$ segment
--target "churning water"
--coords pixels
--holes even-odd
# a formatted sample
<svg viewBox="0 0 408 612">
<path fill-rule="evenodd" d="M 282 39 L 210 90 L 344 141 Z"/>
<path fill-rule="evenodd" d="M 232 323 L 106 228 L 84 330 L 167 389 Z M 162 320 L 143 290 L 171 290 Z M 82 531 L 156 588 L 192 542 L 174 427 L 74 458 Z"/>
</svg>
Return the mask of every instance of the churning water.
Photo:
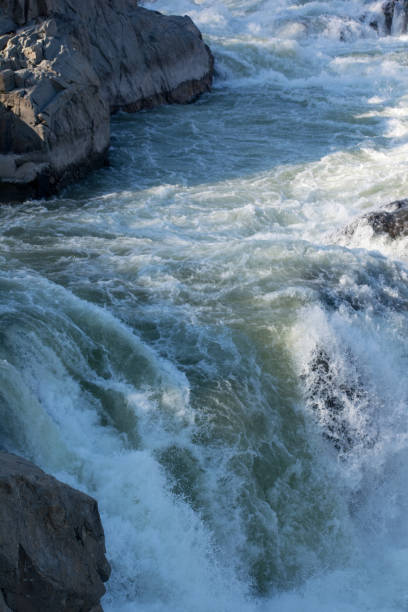
<svg viewBox="0 0 408 612">
<path fill-rule="evenodd" d="M 358 214 L 408 194 L 408 40 L 399 15 L 387 37 L 380 4 L 353 0 L 157 0 L 151 8 L 193 16 L 215 53 L 217 74 L 213 92 L 194 105 L 169 107 L 113 119 L 112 164 L 52 201 L 1 208 L 0 271 L 0 445 L 35 460 L 40 466 L 98 499 L 106 533 L 108 554 L 113 570 L 103 607 L 109 612 L 408 611 L 408 327 L 408 239 L 391 242 L 371 235 L 367 227 L 347 238 L 340 230 Z"/>
</svg>

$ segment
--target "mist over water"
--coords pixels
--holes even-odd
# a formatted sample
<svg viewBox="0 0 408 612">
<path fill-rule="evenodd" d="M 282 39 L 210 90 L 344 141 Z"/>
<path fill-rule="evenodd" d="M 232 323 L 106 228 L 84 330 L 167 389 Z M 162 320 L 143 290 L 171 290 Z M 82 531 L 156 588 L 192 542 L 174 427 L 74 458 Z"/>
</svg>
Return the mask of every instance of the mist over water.
<svg viewBox="0 0 408 612">
<path fill-rule="evenodd" d="M 351 0 L 318 1 L 258 0 L 158 0 L 145 6 L 165 12 L 192 15 L 215 54 L 217 74 L 213 92 L 193 104 L 113 117 L 111 166 L 93 174 L 54 200 L 1 208 L 0 270 L 0 446 L 30 458 L 46 470 L 97 498 L 105 529 L 108 555 L 113 572 L 103 604 L 109 612 L 294 612 L 302 609 L 315 612 L 408 611 L 408 495 L 406 468 L 408 459 L 407 238 L 392 241 L 374 236 L 364 225 L 350 237 L 340 231 L 357 215 L 408 195 L 408 83 L 407 38 L 397 21 L 387 37 L 380 3 Z"/>
</svg>

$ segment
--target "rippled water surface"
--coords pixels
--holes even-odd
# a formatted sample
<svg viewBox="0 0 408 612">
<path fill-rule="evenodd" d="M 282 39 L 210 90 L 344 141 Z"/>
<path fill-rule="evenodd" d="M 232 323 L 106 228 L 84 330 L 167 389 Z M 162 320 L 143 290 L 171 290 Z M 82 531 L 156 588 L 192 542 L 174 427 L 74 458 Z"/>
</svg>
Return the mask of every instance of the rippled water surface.
<svg viewBox="0 0 408 612">
<path fill-rule="evenodd" d="M 395 22 L 392 36 L 385 36 L 380 3 L 345 0 L 322 1 L 256 0 L 159 0 L 146 6 L 166 12 L 192 15 L 215 54 L 217 74 L 213 91 L 194 104 L 113 117 L 111 165 L 70 188 L 59 199 L 0 209 L 0 445 L 29 457 L 56 476 L 98 498 L 113 572 L 103 604 L 108 612 L 189 612 L 408 611 L 408 498 L 406 472 L 408 457 L 407 238 L 392 242 L 371 235 L 367 227 L 347 238 L 340 230 L 357 215 L 408 194 L 408 38 Z M 368 22 L 378 20 L 378 34 Z"/>
</svg>

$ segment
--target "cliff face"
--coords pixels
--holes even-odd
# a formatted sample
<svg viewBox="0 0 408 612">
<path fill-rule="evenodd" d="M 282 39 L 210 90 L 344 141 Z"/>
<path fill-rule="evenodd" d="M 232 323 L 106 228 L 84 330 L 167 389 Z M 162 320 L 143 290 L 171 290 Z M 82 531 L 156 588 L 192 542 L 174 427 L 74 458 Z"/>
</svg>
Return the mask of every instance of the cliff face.
<svg viewBox="0 0 408 612">
<path fill-rule="evenodd" d="M 109 144 L 109 115 L 119 109 L 134 111 L 163 103 L 183 103 L 192 101 L 211 87 L 213 59 L 198 30 L 188 17 L 169 17 L 138 7 L 133 0 L 0 0 L 0 201 L 47 195 L 105 161 Z"/>
<path fill-rule="evenodd" d="M 99 600 L 106 590 L 103 584 L 109 577 L 110 567 L 105 558 L 104 536 L 96 501 L 49 476 L 33 464 L 19 457 L 0 451 L 0 610 L 22 612 L 100 612 Z"/>
</svg>

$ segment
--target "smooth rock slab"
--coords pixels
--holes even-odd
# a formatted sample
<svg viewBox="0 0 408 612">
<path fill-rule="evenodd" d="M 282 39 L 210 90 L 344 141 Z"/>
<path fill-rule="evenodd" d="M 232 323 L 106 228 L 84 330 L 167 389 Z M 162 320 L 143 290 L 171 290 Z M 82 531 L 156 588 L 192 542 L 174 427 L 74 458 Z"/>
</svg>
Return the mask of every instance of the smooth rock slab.
<svg viewBox="0 0 408 612">
<path fill-rule="evenodd" d="M 56 480 L 28 461 L 11 454 L 0 452 L 0 611 L 27 612 L 88 612 L 99 609 L 99 600 L 105 592 L 104 582 L 109 579 L 110 567 L 105 557 L 104 535 L 96 500 Z"/>
</svg>

